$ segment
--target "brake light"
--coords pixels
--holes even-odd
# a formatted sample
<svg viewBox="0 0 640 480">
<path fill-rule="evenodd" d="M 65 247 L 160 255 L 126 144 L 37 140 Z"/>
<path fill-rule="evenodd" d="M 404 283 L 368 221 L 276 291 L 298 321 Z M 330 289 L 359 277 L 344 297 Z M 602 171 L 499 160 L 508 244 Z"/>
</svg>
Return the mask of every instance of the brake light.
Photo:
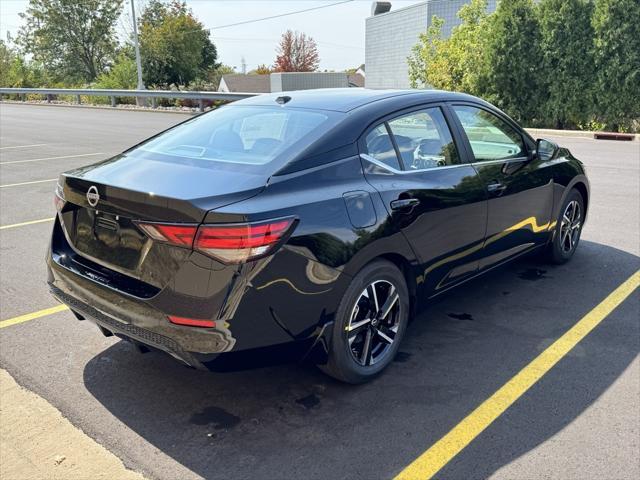
<svg viewBox="0 0 640 480">
<path fill-rule="evenodd" d="M 294 218 L 288 218 L 256 223 L 238 224 L 205 224 L 198 227 L 194 225 L 179 225 L 141 223 L 137 224 L 148 236 L 155 240 L 193 249 L 226 263 L 240 263 L 259 258 L 271 253 L 290 232 L 294 223 Z"/>
<path fill-rule="evenodd" d="M 155 240 L 169 243 L 180 246 L 191 248 L 197 229 L 197 225 L 180 225 L 158 224 L 141 224 L 138 226 L 149 236 Z"/>
<path fill-rule="evenodd" d="M 200 226 L 194 242 L 194 249 L 218 259 L 226 263 L 239 263 L 259 258 L 271 253 L 290 232 L 294 222 L 293 217 L 265 222 L 239 225 L 225 225 L 221 224 Z"/>
<path fill-rule="evenodd" d="M 183 317 L 169 315 L 168 318 L 171 323 L 180 325 L 200 327 L 211 328 L 215 327 L 215 321 L 212 320 L 194 319 Z"/>
</svg>

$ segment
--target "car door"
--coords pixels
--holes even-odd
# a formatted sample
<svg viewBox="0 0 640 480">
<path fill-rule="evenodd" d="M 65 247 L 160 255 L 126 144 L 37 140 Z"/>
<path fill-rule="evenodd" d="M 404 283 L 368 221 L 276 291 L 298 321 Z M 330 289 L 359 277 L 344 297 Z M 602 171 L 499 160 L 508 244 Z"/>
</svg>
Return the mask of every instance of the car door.
<svg viewBox="0 0 640 480">
<path fill-rule="evenodd" d="M 479 269 L 488 268 L 547 241 L 549 232 L 552 228 L 551 217 L 553 202 L 553 178 L 551 165 L 539 159 L 534 153 L 535 145 L 520 129 L 507 118 L 485 106 L 469 103 L 454 103 L 449 106 L 464 134 L 463 142 L 473 159 L 473 164 L 484 184 L 488 195 L 488 218 L 485 244 Z"/>
<path fill-rule="evenodd" d="M 394 114 L 378 122 L 364 133 L 359 144 L 366 179 L 380 194 L 390 216 L 390 228 L 404 233 L 421 264 L 421 273 L 418 277 L 418 283 L 430 290 L 439 290 L 477 273 L 479 256 L 483 245 L 487 216 L 487 204 L 485 188 L 476 171 L 465 159 L 459 147 L 458 133 L 450 128 L 443 105 L 430 105 Z"/>
</svg>

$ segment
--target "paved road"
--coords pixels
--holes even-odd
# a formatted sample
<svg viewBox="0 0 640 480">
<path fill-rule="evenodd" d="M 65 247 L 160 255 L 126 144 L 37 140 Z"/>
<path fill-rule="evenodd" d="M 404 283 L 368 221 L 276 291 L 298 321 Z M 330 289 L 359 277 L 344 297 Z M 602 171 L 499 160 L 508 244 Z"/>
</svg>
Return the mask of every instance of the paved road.
<svg viewBox="0 0 640 480">
<path fill-rule="evenodd" d="M 126 465 L 152 478 L 389 478 L 398 473 L 579 320 L 640 267 L 640 144 L 557 138 L 587 163 L 592 186 L 590 217 L 574 260 L 564 267 L 550 267 L 528 258 L 475 281 L 430 305 L 409 328 L 407 338 L 390 370 L 372 384 L 356 387 L 336 383 L 308 365 L 285 365 L 225 374 L 211 374 L 188 370 L 162 354 L 139 355 L 125 342 L 102 337 L 90 322 L 77 322 L 68 311 L 0 329 L 0 362 L 20 383 L 47 399 L 75 424 L 122 459 Z M 507 478 L 631 479 L 640 477 L 640 347 L 639 296 L 637 291 L 437 475 L 444 479 Z M 52 179 L 61 171 L 103 158 L 187 117 L 179 115 L 4 104 L 0 105 L 0 226 L 52 217 L 53 181 L 8 187 L 4 185 Z M 44 253 L 52 224 L 45 222 L 0 230 L 0 321 L 55 305 L 45 286 Z"/>
</svg>

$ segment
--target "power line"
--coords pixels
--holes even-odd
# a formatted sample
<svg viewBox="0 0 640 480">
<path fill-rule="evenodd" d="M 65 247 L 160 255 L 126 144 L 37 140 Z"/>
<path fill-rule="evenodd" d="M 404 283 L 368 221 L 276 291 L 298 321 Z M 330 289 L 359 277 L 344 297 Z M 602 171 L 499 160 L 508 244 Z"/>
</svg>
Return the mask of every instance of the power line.
<svg viewBox="0 0 640 480">
<path fill-rule="evenodd" d="M 253 37 L 249 38 L 245 37 L 225 37 L 215 36 L 213 37 L 216 42 L 223 41 L 248 42 L 262 42 L 266 41 L 273 42 L 279 42 L 281 38 L 257 38 Z M 319 45 L 324 45 L 334 47 L 355 49 L 362 50 L 365 48 L 362 46 L 348 45 L 329 42 L 317 40 L 314 37 L 314 41 Z"/>
<path fill-rule="evenodd" d="M 209 30 L 214 30 L 231 27 L 262 21 L 267 20 L 278 18 L 311 11 L 317 10 L 330 7 L 341 4 L 348 3 L 355 0 L 342 0 L 334 3 L 291 12 L 284 13 L 276 15 L 255 19 L 229 24 L 212 27 L 209 28 Z"/>
<path fill-rule="evenodd" d="M 214 30 L 257 22 L 283 17 L 330 7 L 355 1 L 356 0 L 343 0 L 331 4 L 323 5 L 306 9 L 265 17 L 229 24 L 219 26 L 209 27 L 204 26 L 201 28 L 195 28 L 181 32 L 186 34 L 193 33 L 198 33 L 204 30 L 212 34 Z M 362 47 L 357 47 L 334 44 L 332 45 L 349 48 L 360 48 Z M 325 44 L 329 42 L 321 42 Z"/>
</svg>

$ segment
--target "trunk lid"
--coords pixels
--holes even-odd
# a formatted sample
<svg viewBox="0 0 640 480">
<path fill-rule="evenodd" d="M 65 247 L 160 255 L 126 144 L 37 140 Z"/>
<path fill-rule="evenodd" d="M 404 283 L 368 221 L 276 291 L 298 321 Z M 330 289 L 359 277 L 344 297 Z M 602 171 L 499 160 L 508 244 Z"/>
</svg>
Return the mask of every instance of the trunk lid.
<svg viewBox="0 0 640 480">
<path fill-rule="evenodd" d="M 181 161 L 136 157 L 123 154 L 106 161 L 64 173 L 58 180 L 66 203 L 61 216 L 63 229 L 68 242 L 75 252 L 96 263 L 161 288 L 165 285 L 190 254 L 191 250 L 152 241 L 136 225 L 136 221 L 200 224 L 208 211 L 252 197 L 264 189 L 268 179 L 266 174 L 225 165 L 202 164 L 192 160 Z M 90 190 L 98 195 L 87 195 Z"/>
<path fill-rule="evenodd" d="M 60 182 L 63 188 L 66 201 L 85 208 L 94 208 L 100 211 L 124 215 L 132 219 L 171 222 L 201 222 L 207 211 L 237 202 L 258 194 L 265 186 L 269 177 L 264 171 L 254 171 L 244 168 L 234 168 L 235 164 L 209 164 L 195 160 L 164 161 L 158 153 L 157 159 L 122 154 L 106 161 L 64 173 Z M 87 198 L 87 190 L 94 185 L 100 197 L 95 207 L 90 205 Z"/>
</svg>

